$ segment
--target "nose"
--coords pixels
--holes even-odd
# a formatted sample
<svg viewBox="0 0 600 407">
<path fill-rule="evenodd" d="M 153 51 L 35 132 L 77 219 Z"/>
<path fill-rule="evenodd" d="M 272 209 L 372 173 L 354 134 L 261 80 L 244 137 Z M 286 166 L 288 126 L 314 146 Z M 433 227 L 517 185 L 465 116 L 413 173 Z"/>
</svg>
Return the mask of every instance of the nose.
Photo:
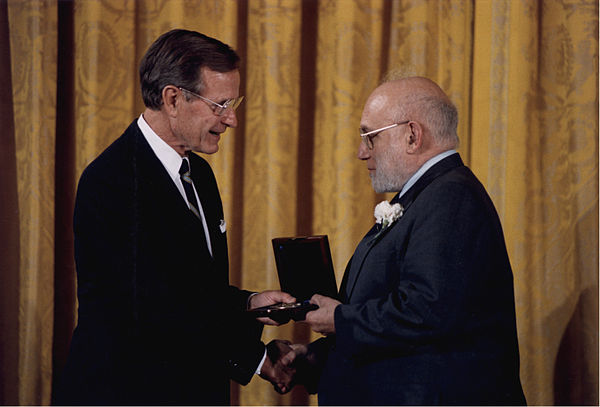
<svg viewBox="0 0 600 407">
<path fill-rule="evenodd" d="M 357 158 L 361 160 L 368 160 L 370 157 L 371 150 L 369 150 L 365 143 L 361 141 L 359 144 Z"/>
<path fill-rule="evenodd" d="M 235 110 L 231 108 L 227 108 L 223 113 L 221 117 L 221 122 L 227 126 L 233 128 L 237 127 L 238 123 L 238 122 Z"/>
</svg>

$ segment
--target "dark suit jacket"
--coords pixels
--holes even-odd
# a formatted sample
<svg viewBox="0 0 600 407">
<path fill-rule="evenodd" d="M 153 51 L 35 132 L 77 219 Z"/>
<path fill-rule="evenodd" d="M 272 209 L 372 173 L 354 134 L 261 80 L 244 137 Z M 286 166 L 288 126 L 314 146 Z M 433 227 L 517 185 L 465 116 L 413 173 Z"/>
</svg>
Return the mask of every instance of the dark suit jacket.
<svg viewBox="0 0 600 407">
<path fill-rule="evenodd" d="M 264 352 L 264 345 L 260 340 L 262 326 L 253 320 L 245 319 L 243 315 L 249 293 L 229 286 L 226 234 L 221 232 L 219 225 L 224 216 L 216 181 L 208 162 L 190 153 L 192 177 L 204 210 L 212 243 L 213 257 L 208 251 L 201 223 L 188 208 L 180 193 L 134 121 L 122 135 L 85 169 L 79 182 L 74 215 L 75 253 L 78 282 L 78 325 L 74 333 L 66 369 L 55 400 L 60 404 L 229 404 L 229 377 L 245 384 L 250 380 Z"/>
<path fill-rule="evenodd" d="M 404 215 L 385 230 L 374 227 L 359 244 L 347 267 L 340 291 L 343 302 L 335 311 L 336 335 L 322 339 L 310 345 L 323 367 L 318 388 L 320 404 L 375 405 L 525 404 L 519 377 L 519 360 L 514 303 L 513 278 L 499 218 L 486 191 L 470 170 L 464 166 L 457 153 L 431 167 L 399 201 L 405 209 Z"/>
</svg>

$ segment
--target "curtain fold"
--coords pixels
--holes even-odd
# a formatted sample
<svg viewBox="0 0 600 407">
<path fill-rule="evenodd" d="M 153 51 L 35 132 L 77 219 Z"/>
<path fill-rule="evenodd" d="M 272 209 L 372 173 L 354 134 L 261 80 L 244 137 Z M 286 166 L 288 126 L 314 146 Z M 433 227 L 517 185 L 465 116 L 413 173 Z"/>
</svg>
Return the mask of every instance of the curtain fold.
<svg viewBox="0 0 600 407">
<path fill-rule="evenodd" d="M 328 234 L 338 283 L 354 248 L 373 222 L 373 205 L 391 194 L 374 194 L 365 166 L 357 159 L 358 129 L 364 101 L 389 70 L 431 77 L 447 92 L 459 110 L 460 154 L 489 191 L 501 218 L 514 274 L 522 381 L 529 404 L 598 404 L 598 1 L 592 0 L 81 0 L 0 0 L 0 72 L 5 81 L 0 99 L 0 119 L 3 126 L 0 160 L 0 239 L 3 243 L 0 261 L 0 404 L 49 404 L 52 384 L 63 365 L 76 312 L 71 220 L 76 184 L 83 169 L 143 111 L 137 65 L 148 46 L 162 33 L 175 27 L 196 30 L 229 43 L 241 56 L 242 93 L 247 97 L 238 111 L 239 127 L 224 134 L 218 153 L 206 157 L 215 171 L 223 199 L 229 241 L 231 282 L 245 289 L 258 290 L 278 288 L 270 239 L 280 236 Z M 233 385 L 232 402 L 244 405 L 317 404 L 301 387 L 280 397 L 267 382 L 255 377 L 248 386 Z M 301 324 L 265 328 L 263 341 L 279 338 L 304 343 L 318 337 Z"/>
<path fill-rule="evenodd" d="M 257 291 L 279 288 L 278 277 L 275 269 L 271 239 L 275 237 L 296 235 L 297 191 L 297 169 L 299 141 L 298 126 L 301 53 L 300 39 L 297 34 L 301 29 L 302 13 L 301 0 L 259 0 L 248 2 L 248 20 L 246 66 L 246 91 L 248 98 L 245 102 L 245 122 L 243 186 L 239 199 L 243 199 L 241 287 Z M 271 384 L 261 380 L 254 380 L 245 388 L 241 389 L 239 405 L 259 405 L 263 404 L 282 405 L 290 396 L 278 396 Z M 265 343 L 277 337 L 291 338 L 293 323 L 277 328 L 266 327 L 262 336 Z M 264 61 L 258 64 L 250 61 Z"/>
<path fill-rule="evenodd" d="M 585 332 L 598 332 L 597 294 L 598 290 L 597 248 L 587 252 L 588 260 L 581 259 L 581 250 L 597 238 L 598 230 L 598 42 L 597 2 L 581 3 L 579 8 L 568 2 L 551 1 L 533 2 L 495 2 L 486 7 L 476 4 L 473 92 L 471 161 L 473 170 L 486 185 L 502 219 L 515 279 L 518 325 L 521 354 L 521 376 L 530 402 L 543 404 L 584 403 L 589 394 L 597 394 L 597 367 L 584 368 L 596 382 L 593 386 L 574 366 L 583 360 L 598 361 L 597 347 L 582 347 L 588 337 L 597 343 L 597 335 L 587 336 Z M 575 342 L 564 327 L 578 325 L 581 335 Z M 566 341 L 580 350 L 560 346 Z M 573 393 L 562 392 L 571 385 Z"/>
<path fill-rule="evenodd" d="M 0 175 L 0 233 L 0 237 L 3 243 L 0 247 L 0 375 L 0 404 L 7 405 L 17 405 L 18 399 L 19 381 L 17 375 L 18 370 L 19 338 L 19 315 L 17 311 L 19 307 L 19 293 L 16 289 L 19 285 L 20 237 L 16 155 L 13 110 L 12 81 L 11 63 L 2 63 L 0 67 L 0 76 L 5 79 L 5 92 L 0 93 L 0 121 L 3 125 L 3 129 L 0 133 Z M 10 55 L 10 48 L 7 4 L 0 1 L 0 55 L 6 56 Z"/>
<path fill-rule="evenodd" d="M 54 284 L 54 188 L 56 108 L 57 44 L 57 2 L 29 2 L 9 1 L 7 5 L 10 46 L 11 77 L 15 152 L 19 218 L 19 255 L 18 286 L 10 288 L 18 291 L 19 303 L 18 309 L 8 310 L 18 314 L 18 369 L 9 373 L 16 376 L 18 383 L 17 401 L 23 404 L 40 404 L 48 400 L 51 393 Z"/>
<path fill-rule="evenodd" d="M 345 266 L 360 239 L 373 224 L 373 206 L 381 196 L 377 197 L 370 186 L 370 180 L 362 162 L 357 159 L 357 149 L 360 141 L 359 130 L 362 105 L 370 93 L 377 85 L 385 68 L 380 66 L 380 56 L 384 53 L 381 20 L 384 1 L 358 2 L 327 2 L 318 2 L 318 16 L 316 54 L 316 92 L 313 165 L 313 212 L 312 227 L 315 234 L 328 234 L 338 285 L 341 281 Z"/>
</svg>

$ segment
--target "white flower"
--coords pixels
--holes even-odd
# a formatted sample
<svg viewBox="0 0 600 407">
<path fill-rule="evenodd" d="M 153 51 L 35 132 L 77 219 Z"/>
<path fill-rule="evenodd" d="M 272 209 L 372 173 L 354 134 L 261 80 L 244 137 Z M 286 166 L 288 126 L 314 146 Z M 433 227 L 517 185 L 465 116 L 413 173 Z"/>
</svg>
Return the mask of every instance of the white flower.
<svg viewBox="0 0 600 407">
<path fill-rule="evenodd" d="M 401 204 L 397 203 L 392 205 L 387 201 L 384 200 L 378 204 L 375 208 L 374 215 L 376 219 L 376 223 L 382 224 L 382 231 L 403 215 L 404 209 Z"/>
</svg>

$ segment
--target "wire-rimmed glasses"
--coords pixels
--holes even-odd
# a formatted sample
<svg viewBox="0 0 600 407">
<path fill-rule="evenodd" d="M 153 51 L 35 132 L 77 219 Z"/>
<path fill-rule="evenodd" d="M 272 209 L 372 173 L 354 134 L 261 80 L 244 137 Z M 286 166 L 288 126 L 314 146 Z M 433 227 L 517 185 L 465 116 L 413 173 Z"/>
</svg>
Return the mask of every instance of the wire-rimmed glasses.
<svg viewBox="0 0 600 407">
<path fill-rule="evenodd" d="M 221 104 L 214 101 L 208 98 L 202 96 L 196 93 L 181 87 L 178 87 L 180 90 L 190 94 L 210 104 L 214 113 L 218 116 L 220 116 L 230 107 L 233 111 L 240 105 L 244 98 L 244 96 L 240 96 L 236 98 L 228 99 Z"/>
<path fill-rule="evenodd" d="M 365 144 L 369 150 L 372 150 L 374 146 L 373 143 L 373 139 L 383 131 L 396 127 L 400 125 L 406 124 L 410 122 L 410 120 L 406 120 L 404 121 L 385 126 L 365 133 L 361 133 L 360 136 Z"/>
</svg>

